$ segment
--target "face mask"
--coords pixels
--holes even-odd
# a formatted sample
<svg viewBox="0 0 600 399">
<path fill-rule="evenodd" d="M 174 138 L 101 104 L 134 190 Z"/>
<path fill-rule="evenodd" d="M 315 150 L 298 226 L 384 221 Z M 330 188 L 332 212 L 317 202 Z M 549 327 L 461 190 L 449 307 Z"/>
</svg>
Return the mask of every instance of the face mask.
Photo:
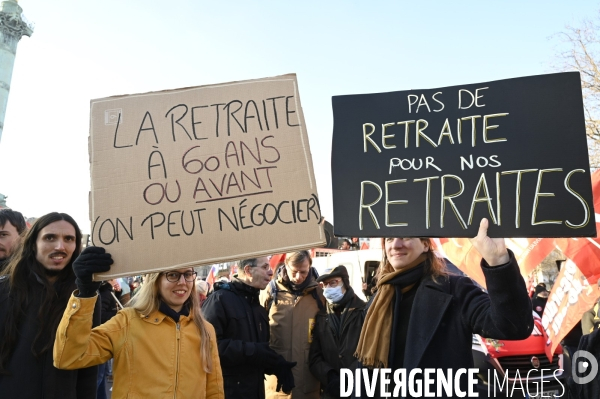
<svg viewBox="0 0 600 399">
<path fill-rule="evenodd" d="M 342 287 L 340 284 L 340 286 L 332 288 L 333 287 L 328 287 L 324 288 L 324 290 L 323 294 L 326 299 L 329 303 L 334 303 L 338 302 L 343 298 L 344 294 L 342 291 Z"/>
</svg>

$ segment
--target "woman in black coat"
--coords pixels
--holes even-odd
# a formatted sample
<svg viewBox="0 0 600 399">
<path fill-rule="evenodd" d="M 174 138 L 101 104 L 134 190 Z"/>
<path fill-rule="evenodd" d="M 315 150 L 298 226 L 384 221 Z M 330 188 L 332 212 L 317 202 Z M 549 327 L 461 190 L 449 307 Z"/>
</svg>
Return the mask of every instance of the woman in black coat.
<svg viewBox="0 0 600 399">
<path fill-rule="evenodd" d="M 393 372 L 399 369 L 405 369 L 407 378 L 412 370 L 437 369 L 452 373 L 473 367 L 472 352 L 472 334 L 479 334 L 488 338 L 517 340 L 527 338 L 532 331 L 533 323 L 531 305 L 524 282 L 513 254 L 507 250 L 501 238 L 492 239 L 487 236 L 488 220 L 483 218 L 477 237 L 472 240 L 473 247 L 483 256 L 481 264 L 486 279 L 488 294 L 475 286 L 468 277 L 452 276 L 446 272 L 443 260 L 435 255 L 432 241 L 427 238 L 385 238 L 383 260 L 378 270 L 377 293 L 369 304 L 356 355 L 364 368 L 389 368 Z M 449 391 L 442 389 L 439 396 L 435 372 L 432 383 L 426 389 L 440 397 L 457 397 L 461 392 L 468 395 L 469 384 L 466 372 L 459 377 L 460 383 Z M 424 376 L 416 374 L 423 384 L 420 392 L 412 395 L 416 397 L 425 396 Z M 399 391 L 400 396 L 411 397 L 410 392 Z M 363 389 L 362 395 L 374 397 Z M 389 390 L 394 390 L 393 378 Z"/>
</svg>

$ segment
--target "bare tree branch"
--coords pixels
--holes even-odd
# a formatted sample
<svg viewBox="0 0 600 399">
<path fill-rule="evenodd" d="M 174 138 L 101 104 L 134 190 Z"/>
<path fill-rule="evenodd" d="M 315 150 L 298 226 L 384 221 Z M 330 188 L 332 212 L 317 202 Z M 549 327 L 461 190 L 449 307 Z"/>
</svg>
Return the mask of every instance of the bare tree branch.
<svg viewBox="0 0 600 399">
<path fill-rule="evenodd" d="M 600 32 L 600 13 L 594 20 L 590 19 L 584 20 L 579 27 L 567 26 L 564 32 L 557 34 L 561 41 L 567 44 L 567 49 L 558 54 L 559 63 L 555 68 L 562 71 L 570 71 L 575 70 L 580 72 L 584 105 L 585 123 L 588 140 L 588 146 L 590 161 L 590 165 L 593 169 L 600 168 Z"/>
</svg>

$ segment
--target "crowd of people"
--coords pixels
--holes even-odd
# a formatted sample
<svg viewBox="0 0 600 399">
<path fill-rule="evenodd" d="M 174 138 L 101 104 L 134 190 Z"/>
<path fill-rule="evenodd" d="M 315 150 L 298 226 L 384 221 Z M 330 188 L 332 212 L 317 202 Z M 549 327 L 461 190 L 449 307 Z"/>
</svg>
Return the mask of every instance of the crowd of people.
<svg viewBox="0 0 600 399">
<path fill-rule="evenodd" d="M 103 247 L 82 247 L 82 234 L 76 222 L 67 214 L 54 212 L 41 217 L 27 230 L 22 214 L 7 208 L 0 210 L 0 396 L 10 398 L 105 398 L 108 369 L 113 380 L 112 398 L 148 398 L 167 397 L 194 398 L 340 398 L 341 369 L 458 369 L 474 367 L 471 351 L 472 333 L 490 338 L 515 340 L 527 338 L 533 329 L 533 306 L 513 253 L 504 246 L 504 239 L 487 237 L 488 220 L 483 219 L 473 245 L 481 256 L 481 267 L 486 278 L 487 292 L 472 283 L 471 278 L 450 274 L 429 238 L 382 238 L 382 260 L 376 274 L 373 295 L 367 303 L 360 299 L 350 284 L 348 269 L 341 264 L 320 277 L 313 267 L 309 251 L 287 253 L 284 262 L 273 271 L 267 256 L 240 260 L 238 273 L 229 281 L 216 282 L 211 292 L 191 267 L 152 273 L 131 281 L 94 281 L 93 274 L 109 272 L 114 260 Z M 599 330 L 598 306 L 584 328 Z M 463 391 L 468 391 L 466 375 L 457 382 Z M 598 341 L 595 331 L 585 344 Z"/>
</svg>

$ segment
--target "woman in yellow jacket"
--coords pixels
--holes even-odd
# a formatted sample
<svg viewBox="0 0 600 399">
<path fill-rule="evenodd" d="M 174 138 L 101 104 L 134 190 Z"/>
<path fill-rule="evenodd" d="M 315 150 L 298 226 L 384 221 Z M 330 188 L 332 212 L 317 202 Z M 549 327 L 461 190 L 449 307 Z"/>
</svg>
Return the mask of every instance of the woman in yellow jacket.
<svg viewBox="0 0 600 399">
<path fill-rule="evenodd" d="M 71 297 L 57 331 L 54 347 L 54 366 L 60 369 L 76 369 L 104 363 L 114 357 L 112 399 L 130 398 L 195 398 L 224 399 L 223 383 L 214 328 L 202 317 L 194 284 L 196 275 L 193 268 L 184 268 L 172 271 L 149 274 L 144 284 L 129 305 L 106 323 L 91 329 L 94 305 L 97 299 L 96 291 L 99 283 L 92 281 L 93 274 L 107 272 L 113 262 L 110 255 L 99 247 L 87 247 L 73 264 L 78 290 Z"/>
</svg>

